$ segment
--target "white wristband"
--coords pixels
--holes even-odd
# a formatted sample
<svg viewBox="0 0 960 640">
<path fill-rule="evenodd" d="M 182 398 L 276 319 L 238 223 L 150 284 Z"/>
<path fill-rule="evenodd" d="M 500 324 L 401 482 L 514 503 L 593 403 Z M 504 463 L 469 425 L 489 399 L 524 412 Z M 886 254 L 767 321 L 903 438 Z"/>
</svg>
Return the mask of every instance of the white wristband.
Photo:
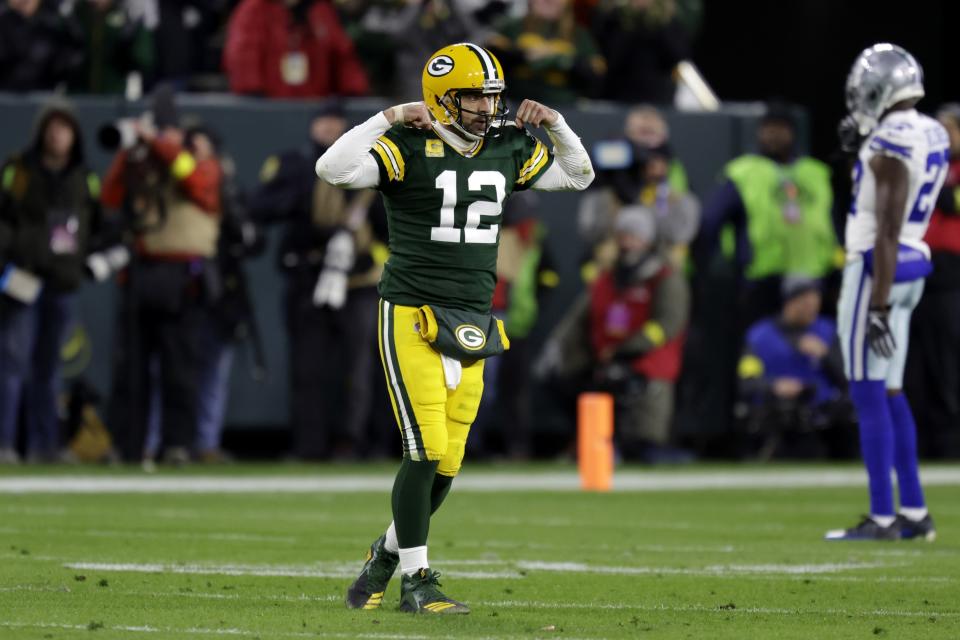
<svg viewBox="0 0 960 640">
<path fill-rule="evenodd" d="M 403 112 L 403 105 L 396 105 L 392 107 L 392 112 L 393 120 L 394 124 L 399 123 L 404 125 Z"/>
</svg>

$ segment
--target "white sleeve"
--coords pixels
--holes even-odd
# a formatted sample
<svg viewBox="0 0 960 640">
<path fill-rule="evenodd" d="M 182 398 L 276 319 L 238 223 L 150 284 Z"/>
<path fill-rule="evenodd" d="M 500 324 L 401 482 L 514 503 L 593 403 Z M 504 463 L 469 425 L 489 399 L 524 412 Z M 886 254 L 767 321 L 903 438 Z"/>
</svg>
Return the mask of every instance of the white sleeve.
<svg viewBox="0 0 960 640">
<path fill-rule="evenodd" d="M 531 189 L 543 191 L 567 191 L 571 190 L 582 191 L 591 184 L 595 176 L 590 157 L 579 138 L 566 123 L 561 114 L 556 123 L 546 128 L 547 133 L 554 146 L 554 163 L 532 184 Z"/>
<path fill-rule="evenodd" d="M 377 114 L 343 134 L 316 162 L 315 168 L 317 176 L 333 185 L 356 189 L 377 187 L 379 183 L 379 165 L 369 152 L 376 140 L 392 126 L 381 111 Z"/>
</svg>

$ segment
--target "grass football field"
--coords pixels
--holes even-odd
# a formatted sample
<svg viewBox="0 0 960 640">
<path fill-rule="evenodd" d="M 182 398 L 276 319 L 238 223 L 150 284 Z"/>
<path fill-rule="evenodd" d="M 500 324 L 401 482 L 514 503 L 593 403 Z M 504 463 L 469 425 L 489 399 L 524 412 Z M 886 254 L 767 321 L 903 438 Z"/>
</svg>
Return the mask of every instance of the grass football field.
<svg viewBox="0 0 960 640">
<path fill-rule="evenodd" d="M 940 533 L 937 542 L 839 543 L 820 540 L 826 529 L 851 525 L 866 506 L 863 472 L 857 466 L 699 466 L 673 470 L 618 469 L 618 490 L 600 495 L 576 490 L 575 469 L 555 466 L 467 467 L 432 524 L 430 557 L 447 593 L 473 607 L 470 616 L 413 616 L 398 612 L 399 580 L 392 580 L 381 611 L 347 611 L 342 594 L 361 565 L 366 547 L 388 525 L 390 466 L 273 467 L 236 465 L 214 469 L 163 470 L 150 477 L 133 470 L 55 468 L 0 471 L 0 639 L 314 638 L 781 638 L 960 638 L 960 468 L 925 466 L 928 499 Z"/>
</svg>

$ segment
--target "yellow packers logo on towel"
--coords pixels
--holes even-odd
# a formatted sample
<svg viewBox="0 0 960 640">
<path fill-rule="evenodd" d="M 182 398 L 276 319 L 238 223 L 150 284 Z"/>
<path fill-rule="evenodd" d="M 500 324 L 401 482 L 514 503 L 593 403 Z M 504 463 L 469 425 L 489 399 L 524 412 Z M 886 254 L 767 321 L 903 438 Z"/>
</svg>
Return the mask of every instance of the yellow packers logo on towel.
<svg viewBox="0 0 960 640">
<path fill-rule="evenodd" d="M 486 337 L 483 331 L 475 325 L 468 324 L 458 325 L 454 332 L 457 340 L 462 347 L 471 351 L 476 351 L 482 349 L 485 345 L 486 341 Z"/>
<path fill-rule="evenodd" d="M 444 157 L 444 150 L 442 141 L 438 139 L 429 139 L 425 141 L 425 155 L 428 157 Z"/>
</svg>

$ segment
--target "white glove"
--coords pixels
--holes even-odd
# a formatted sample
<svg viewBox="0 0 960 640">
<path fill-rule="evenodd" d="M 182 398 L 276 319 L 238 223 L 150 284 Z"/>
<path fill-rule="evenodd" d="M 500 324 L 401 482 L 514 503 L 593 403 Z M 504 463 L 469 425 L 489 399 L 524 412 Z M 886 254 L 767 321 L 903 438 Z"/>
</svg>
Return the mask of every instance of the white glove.
<svg viewBox="0 0 960 640">
<path fill-rule="evenodd" d="M 324 268 L 319 277 L 313 293 L 313 301 L 314 305 L 319 307 L 328 306 L 334 309 L 338 309 L 342 308 L 346 300 L 347 290 L 347 273 L 338 269 Z"/>
<path fill-rule="evenodd" d="M 87 257 L 86 266 L 91 274 L 97 282 L 102 282 L 108 279 L 115 273 L 126 267 L 129 262 L 130 255 L 128 249 L 122 245 L 117 245 L 104 251 L 91 254 Z"/>
<path fill-rule="evenodd" d="M 103 282 L 107 280 L 112 273 L 108 259 L 101 253 L 93 253 L 88 256 L 86 262 L 86 266 L 96 282 Z"/>
<path fill-rule="evenodd" d="M 324 269 L 332 268 L 347 272 L 353 267 L 354 261 L 354 239 L 352 233 L 346 230 L 340 230 L 331 237 L 326 246 L 324 260 Z"/>
<path fill-rule="evenodd" d="M 324 264 L 313 293 L 313 304 L 319 307 L 328 306 L 334 309 L 341 309 L 346 301 L 347 291 L 348 273 L 354 263 L 354 241 L 352 233 L 343 229 L 335 233 L 328 242 L 325 251 Z"/>
</svg>

